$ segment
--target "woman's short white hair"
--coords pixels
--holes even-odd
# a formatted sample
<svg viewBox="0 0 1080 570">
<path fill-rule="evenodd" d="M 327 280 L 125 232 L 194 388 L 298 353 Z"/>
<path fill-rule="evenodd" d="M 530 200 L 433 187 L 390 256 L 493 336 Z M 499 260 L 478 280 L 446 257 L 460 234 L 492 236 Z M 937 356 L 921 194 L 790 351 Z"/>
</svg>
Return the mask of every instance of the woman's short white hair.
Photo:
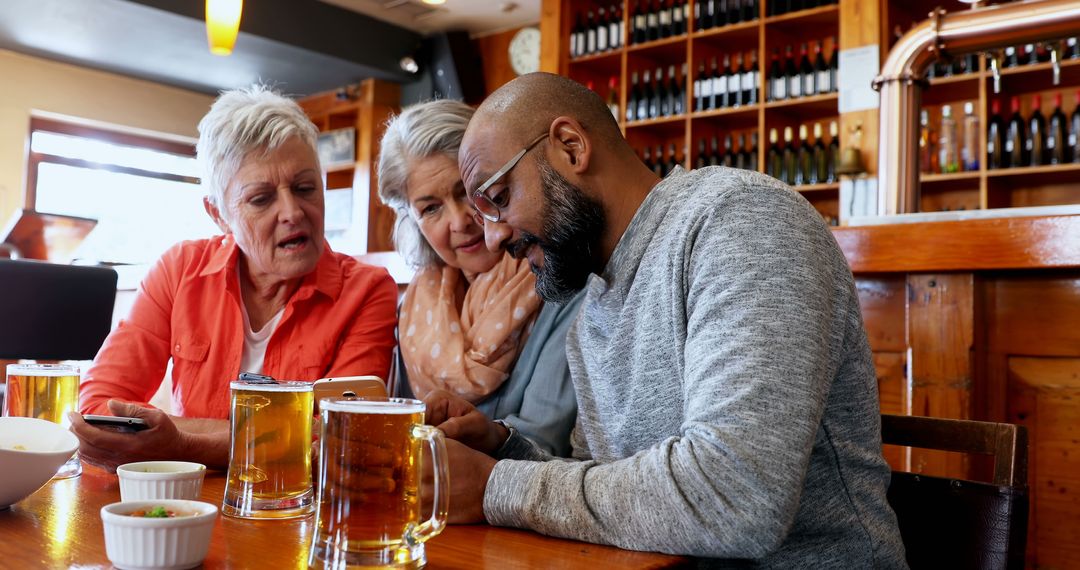
<svg viewBox="0 0 1080 570">
<path fill-rule="evenodd" d="M 439 154 L 445 155 L 457 163 L 460 144 L 474 110 L 462 102 L 451 100 L 434 100 L 413 105 L 388 121 L 382 140 L 377 174 L 379 198 L 395 210 L 396 220 L 393 237 L 397 249 L 408 263 L 416 267 L 425 267 L 444 264 L 442 260 L 426 240 L 408 209 L 407 185 L 411 166 L 418 160 Z"/>
<path fill-rule="evenodd" d="M 318 130 L 297 103 L 264 85 L 254 85 L 249 87 L 223 91 L 198 125 L 199 135 L 196 150 L 204 188 L 212 203 L 220 208 L 223 203 L 225 189 L 240 167 L 245 157 L 252 152 L 268 152 L 277 148 L 293 137 L 297 137 L 310 147 L 318 159 L 316 142 Z"/>
</svg>

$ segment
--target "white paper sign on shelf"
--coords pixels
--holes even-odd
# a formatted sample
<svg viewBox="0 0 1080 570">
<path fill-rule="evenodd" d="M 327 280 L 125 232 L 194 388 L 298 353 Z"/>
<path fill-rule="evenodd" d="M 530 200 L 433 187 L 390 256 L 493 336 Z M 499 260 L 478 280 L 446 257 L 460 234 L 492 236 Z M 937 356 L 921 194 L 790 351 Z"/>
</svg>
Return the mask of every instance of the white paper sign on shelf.
<svg viewBox="0 0 1080 570">
<path fill-rule="evenodd" d="M 841 223 L 846 224 L 852 218 L 858 218 L 877 215 L 877 179 L 872 177 L 865 177 L 849 178 L 845 177 L 840 181 L 839 200 L 839 211 Z"/>
<path fill-rule="evenodd" d="M 839 83 L 839 112 L 843 113 L 868 109 L 875 109 L 879 107 L 879 94 L 871 88 L 873 80 L 878 75 L 880 58 L 878 45 L 871 45 L 840 51 L 838 79 Z"/>
</svg>

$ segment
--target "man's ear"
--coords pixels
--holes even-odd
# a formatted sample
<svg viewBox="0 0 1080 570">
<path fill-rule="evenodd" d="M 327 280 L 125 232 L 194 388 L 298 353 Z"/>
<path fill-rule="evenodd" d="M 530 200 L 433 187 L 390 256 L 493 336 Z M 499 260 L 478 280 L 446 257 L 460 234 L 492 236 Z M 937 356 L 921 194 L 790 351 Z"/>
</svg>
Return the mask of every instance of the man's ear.
<svg viewBox="0 0 1080 570">
<path fill-rule="evenodd" d="M 204 196 L 203 199 L 204 208 L 207 213 L 222 232 L 224 234 L 230 234 L 231 230 L 215 204 L 210 200 L 209 196 Z"/>
<path fill-rule="evenodd" d="M 548 133 L 554 142 L 554 150 L 555 156 L 561 158 L 572 172 L 579 175 L 585 173 L 588 169 L 591 158 L 591 140 L 580 123 L 575 119 L 565 116 L 560 116 L 553 120 Z"/>
</svg>

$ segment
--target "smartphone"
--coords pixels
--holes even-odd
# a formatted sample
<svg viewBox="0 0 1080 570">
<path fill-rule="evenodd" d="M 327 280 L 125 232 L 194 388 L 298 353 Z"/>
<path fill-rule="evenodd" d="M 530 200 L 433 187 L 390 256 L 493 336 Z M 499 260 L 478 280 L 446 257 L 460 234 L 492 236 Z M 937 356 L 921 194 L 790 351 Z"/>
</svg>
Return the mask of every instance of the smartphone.
<svg viewBox="0 0 1080 570">
<path fill-rule="evenodd" d="M 312 387 L 316 412 L 318 411 L 318 403 L 322 398 L 341 397 L 387 397 L 386 387 L 382 379 L 376 376 L 353 376 L 349 377 L 324 378 L 315 381 Z"/>
<path fill-rule="evenodd" d="M 128 433 L 132 433 L 148 429 L 148 426 L 143 419 L 130 417 L 123 417 L 87 414 L 82 416 L 87 423 L 96 427 L 113 431 Z"/>
</svg>

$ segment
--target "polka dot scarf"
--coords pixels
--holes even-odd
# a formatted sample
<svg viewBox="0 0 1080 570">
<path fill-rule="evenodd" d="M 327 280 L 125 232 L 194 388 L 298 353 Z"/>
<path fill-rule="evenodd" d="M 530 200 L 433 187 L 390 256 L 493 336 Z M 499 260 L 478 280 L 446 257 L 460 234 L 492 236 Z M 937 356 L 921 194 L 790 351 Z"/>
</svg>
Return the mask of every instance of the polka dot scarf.
<svg viewBox="0 0 1080 570">
<path fill-rule="evenodd" d="M 517 260 L 506 254 L 492 269 L 475 277 L 470 285 L 461 270 L 445 266 L 429 268 L 417 273 L 406 291 L 399 318 L 399 340 L 410 386 L 415 395 L 422 397 L 434 389 L 444 389 L 475 403 L 482 401 L 508 378 L 538 313 L 541 302 L 535 291 L 535 279 L 525 259 Z"/>
</svg>

